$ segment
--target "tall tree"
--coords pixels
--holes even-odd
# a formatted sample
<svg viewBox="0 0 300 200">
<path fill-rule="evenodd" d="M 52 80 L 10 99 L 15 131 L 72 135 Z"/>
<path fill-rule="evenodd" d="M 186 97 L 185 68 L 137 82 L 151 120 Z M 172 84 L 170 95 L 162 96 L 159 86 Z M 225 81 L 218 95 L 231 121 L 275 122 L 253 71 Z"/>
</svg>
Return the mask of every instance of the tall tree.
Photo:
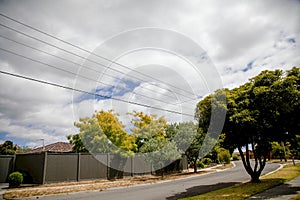
<svg viewBox="0 0 300 200">
<path fill-rule="evenodd" d="M 297 88 L 297 84 L 299 81 L 299 70 L 295 68 L 285 73 L 281 70 L 269 71 L 264 71 L 240 87 L 226 92 L 228 98 L 226 125 L 224 129 L 228 141 L 237 146 L 241 156 L 245 169 L 250 174 L 252 182 L 257 182 L 263 169 L 264 169 L 267 157 L 271 148 L 270 142 L 275 141 L 282 141 L 287 139 L 287 132 L 295 133 L 299 126 L 299 119 L 296 117 L 299 110 L 299 103 L 300 97 Z M 249 146 L 250 144 L 254 157 L 254 167 L 250 164 Z M 243 146 L 246 150 L 245 156 L 242 150 Z"/>
</svg>

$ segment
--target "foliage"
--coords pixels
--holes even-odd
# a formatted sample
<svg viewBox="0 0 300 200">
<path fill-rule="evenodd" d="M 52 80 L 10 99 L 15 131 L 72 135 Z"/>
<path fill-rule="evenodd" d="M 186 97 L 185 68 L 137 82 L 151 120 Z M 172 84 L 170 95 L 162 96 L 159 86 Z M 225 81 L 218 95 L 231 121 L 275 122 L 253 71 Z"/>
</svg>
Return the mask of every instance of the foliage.
<svg viewBox="0 0 300 200">
<path fill-rule="evenodd" d="M 19 186 L 23 181 L 23 177 L 22 173 L 18 172 L 14 172 L 12 173 L 8 176 L 8 180 L 11 187 Z"/>
<path fill-rule="evenodd" d="M 74 153 L 78 153 L 83 152 L 81 153 L 87 152 L 89 151 L 85 148 L 83 143 L 81 139 L 79 134 L 75 134 L 73 135 L 71 134 L 67 136 L 67 140 L 68 139 L 70 144 L 72 144 L 72 150 Z"/>
<path fill-rule="evenodd" d="M 277 142 L 271 142 L 271 146 L 272 150 L 271 149 L 272 157 L 275 158 L 279 158 L 280 156 L 280 159 L 283 155 L 283 149 L 281 145 Z"/>
<path fill-rule="evenodd" d="M 215 162 L 217 162 L 217 158 L 216 145 L 219 146 L 218 140 L 223 127 L 224 118 L 226 113 L 226 94 L 224 90 L 217 90 L 216 92 L 207 96 L 202 100 L 198 102 L 195 113 L 195 118 L 198 122 L 199 129 L 202 131 L 201 146 L 199 153 L 199 158 L 207 157 L 211 158 Z"/>
<path fill-rule="evenodd" d="M 200 168 L 198 167 L 202 168 L 205 168 L 205 164 L 201 161 L 197 161 L 196 163 L 196 167 Z"/>
<path fill-rule="evenodd" d="M 261 173 L 265 165 L 266 159 L 271 149 L 270 141 L 284 141 L 296 134 L 300 126 L 299 118 L 296 117 L 299 112 L 300 102 L 300 93 L 297 88 L 300 81 L 300 72 L 299 68 L 294 68 L 284 73 L 280 70 L 270 71 L 263 71 L 257 76 L 253 78 L 248 82 L 238 88 L 227 90 L 227 115 L 224 130 L 227 139 L 226 142 L 230 145 L 236 145 L 241 155 L 242 160 L 246 170 L 250 174 L 253 181 L 258 181 Z M 255 163 L 253 169 L 250 164 L 249 149 L 249 143 L 254 153 L 254 159 Z M 242 147 L 246 148 L 246 157 L 242 151 Z M 288 137 L 286 133 L 290 134 Z"/>
<path fill-rule="evenodd" d="M 199 128 L 196 133 L 196 135 L 193 140 L 191 144 L 187 150 L 186 149 L 186 153 L 189 163 L 194 166 L 194 172 L 198 172 L 197 171 L 196 163 L 199 158 L 199 153 L 203 143 L 205 136 L 205 134 L 201 128 Z"/>
<path fill-rule="evenodd" d="M 167 126 L 167 122 L 164 117 L 159 117 L 159 118 L 155 115 L 149 115 L 142 112 L 138 112 L 134 111 L 133 113 L 129 113 L 133 118 L 131 122 L 134 126 L 135 127 L 130 129 L 132 133 L 136 139 L 135 143 L 137 144 L 137 152 L 140 152 L 140 148 L 146 143 L 150 141 L 150 143 L 154 144 L 154 140 L 158 141 L 157 142 L 157 143 L 162 142 L 166 139 L 166 134 L 165 130 Z M 157 146 L 157 150 L 161 147 Z M 149 149 L 149 151 L 153 151 L 153 149 Z M 145 151 L 145 149 L 142 150 Z"/>
<path fill-rule="evenodd" d="M 21 147 L 16 145 L 16 149 L 15 153 L 18 154 L 22 154 L 30 152 L 30 151 L 33 149 L 28 147 L 24 146 L 26 147 Z"/>
<path fill-rule="evenodd" d="M 226 149 L 222 148 L 218 148 L 217 150 L 218 154 L 218 161 L 221 163 L 229 164 L 230 162 L 230 156 L 231 158 L 229 151 Z"/>
<path fill-rule="evenodd" d="M 6 141 L 2 144 L 0 144 L 0 155 L 11 155 L 15 154 L 16 150 L 16 146 L 14 145 L 12 141 Z"/>
<path fill-rule="evenodd" d="M 291 138 L 290 141 L 291 146 L 290 147 L 290 151 L 292 156 L 297 159 L 300 159 L 300 135 L 295 135 L 295 137 Z"/>
<path fill-rule="evenodd" d="M 180 158 L 183 152 L 178 148 L 175 141 L 171 138 L 167 138 L 166 130 L 168 125 L 164 117 L 159 117 L 158 119 L 156 115 L 149 115 L 142 112 L 138 112 L 134 111 L 134 112 L 129 114 L 133 116 L 132 122 L 134 126 L 131 130 L 133 135 L 136 139 L 137 149 L 138 152 L 143 153 L 147 156 L 149 162 L 153 163 L 156 170 L 160 169 L 169 162 L 173 161 Z M 163 173 L 163 170 L 160 171 Z"/>
<path fill-rule="evenodd" d="M 238 161 L 239 159 L 238 155 L 234 154 L 232 154 L 232 157 L 233 161 Z"/>
<path fill-rule="evenodd" d="M 167 126 L 166 131 L 167 138 L 168 138 L 175 142 L 178 149 L 179 150 L 185 153 L 186 157 L 187 155 L 188 163 L 192 166 L 194 166 L 194 171 L 197 172 L 197 168 L 196 163 L 199 157 L 199 152 L 200 150 L 205 136 L 202 130 L 203 129 L 198 129 L 195 123 L 191 122 L 181 122 L 183 123 L 178 123 L 172 124 Z"/>
<path fill-rule="evenodd" d="M 209 158 L 203 158 L 201 161 L 204 163 L 202 164 L 209 165 L 212 163 L 212 160 Z"/>
<path fill-rule="evenodd" d="M 75 126 L 79 128 L 80 132 L 79 135 L 83 143 L 88 150 L 93 153 L 102 153 L 107 152 L 118 153 L 123 156 L 127 157 L 133 155 L 134 151 L 136 151 L 135 138 L 131 135 L 127 134 L 125 127 L 122 123 L 118 118 L 118 114 L 112 110 L 106 111 L 102 110 L 97 112 L 90 118 L 88 117 L 79 119 L 79 122 L 75 122 Z"/>
</svg>

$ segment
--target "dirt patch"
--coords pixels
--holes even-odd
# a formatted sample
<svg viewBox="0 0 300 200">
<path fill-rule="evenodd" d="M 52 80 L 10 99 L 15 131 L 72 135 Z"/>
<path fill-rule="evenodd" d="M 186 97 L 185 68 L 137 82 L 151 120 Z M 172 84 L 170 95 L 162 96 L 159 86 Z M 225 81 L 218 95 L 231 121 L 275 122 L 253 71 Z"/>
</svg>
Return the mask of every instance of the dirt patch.
<svg viewBox="0 0 300 200">
<path fill-rule="evenodd" d="M 233 166 L 232 164 L 221 166 L 217 166 L 212 169 L 206 169 L 200 170 L 197 173 L 189 172 L 178 173 L 161 176 L 148 175 L 142 176 L 136 176 L 127 178 L 112 180 L 95 180 L 89 181 L 71 182 L 67 182 L 48 184 L 41 185 L 35 186 L 31 185 L 24 185 L 20 188 L 9 189 L 3 196 L 5 199 L 22 198 L 34 196 L 41 196 L 45 195 L 67 193 L 84 191 L 93 190 L 97 190 L 101 191 L 109 188 L 118 187 L 126 187 L 141 184 L 148 184 L 155 183 L 159 181 L 170 180 L 178 179 L 202 174 L 216 171 L 222 169 L 229 168 Z"/>
</svg>

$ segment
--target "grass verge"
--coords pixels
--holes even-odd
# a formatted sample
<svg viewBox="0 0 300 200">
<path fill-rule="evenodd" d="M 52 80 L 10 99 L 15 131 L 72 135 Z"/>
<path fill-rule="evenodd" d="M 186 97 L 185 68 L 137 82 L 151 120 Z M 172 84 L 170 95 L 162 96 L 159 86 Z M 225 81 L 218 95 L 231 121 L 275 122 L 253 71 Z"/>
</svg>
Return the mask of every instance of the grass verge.
<svg viewBox="0 0 300 200">
<path fill-rule="evenodd" d="M 241 200 L 249 197 L 256 194 L 264 191 L 268 189 L 276 186 L 295 178 L 300 175 L 300 164 L 295 165 L 297 166 L 289 165 L 288 165 L 276 172 L 262 177 L 260 183 L 250 183 L 252 182 L 243 183 L 228 187 L 199 195 L 199 196 L 190 197 L 182 199 L 183 200 L 208 200 L 212 199 L 225 200 Z"/>
</svg>

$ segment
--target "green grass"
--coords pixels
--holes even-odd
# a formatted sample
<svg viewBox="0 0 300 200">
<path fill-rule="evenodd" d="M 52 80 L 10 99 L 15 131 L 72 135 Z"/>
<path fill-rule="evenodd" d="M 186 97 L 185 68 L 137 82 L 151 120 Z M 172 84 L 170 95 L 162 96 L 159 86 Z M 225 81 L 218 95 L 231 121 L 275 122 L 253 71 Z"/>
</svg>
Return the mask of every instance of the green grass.
<svg viewBox="0 0 300 200">
<path fill-rule="evenodd" d="M 225 200 L 241 200 L 249 197 L 253 195 L 261 192 L 281 184 L 294 178 L 300 175 L 300 164 L 295 165 L 297 166 L 289 165 L 288 165 L 276 172 L 266 176 L 263 176 L 260 180 L 262 181 L 259 183 L 250 183 L 252 182 L 243 183 L 232 186 L 202 194 L 201 195 L 192 197 L 184 198 L 184 200 L 208 200 L 212 199 Z"/>
</svg>

